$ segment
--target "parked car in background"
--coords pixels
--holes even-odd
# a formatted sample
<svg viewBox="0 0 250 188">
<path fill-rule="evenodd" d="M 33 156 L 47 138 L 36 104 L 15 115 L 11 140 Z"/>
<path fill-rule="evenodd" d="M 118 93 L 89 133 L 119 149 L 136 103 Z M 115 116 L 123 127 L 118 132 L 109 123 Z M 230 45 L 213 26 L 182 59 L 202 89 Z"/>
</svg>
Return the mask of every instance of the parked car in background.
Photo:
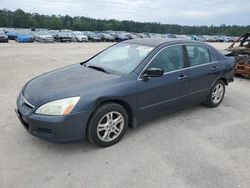
<svg viewBox="0 0 250 188">
<path fill-rule="evenodd" d="M 166 34 L 166 36 L 165 34 L 166 38 L 177 38 L 175 34 Z"/>
<path fill-rule="evenodd" d="M 136 127 L 146 119 L 156 114 L 199 103 L 204 103 L 210 107 L 216 107 L 222 102 L 225 92 L 225 86 L 234 80 L 233 74 L 234 58 L 224 56 L 214 48 L 207 44 L 189 40 L 152 38 L 154 39 L 135 39 L 122 42 L 110 47 L 86 61 L 53 71 L 34 78 L 23 87 L 17 99 L 17 115 L 26 130 L 31 134 L 42 139 L 57 142 L 65 142 L 87 138 L 93 143 L 102 147 L 110 146 L 121 140 L 128 127 Z"/>
<path fill-rule="evenodd" d="M 34 42 L 35 38 L 32 33 L 27 30 L 20 30 L 16 38 L 14 39 L 18 42 L 23 43 L 27 43 Z"/>
<path fill-rule="evenodd" d="M 188 35 L 176 35 L 177 38 L 182 39 L 188 40 L 192 40 L 192 37 Z"/>
<path fill-rule="evenodd" d="M 107 33 L 103 33 L 101 32 L 96 35 L 100 37 L 102 42 L 114 42 L 115 41 L 115 37 L 114 37 L 111 35 Z"/>
<path fill-rule="evenodd" d="M 77 42 L 87 42 L 88 40 L 88 39 L 87 35 L 83 34 L 82 32 L 76 31 L 77 32 L 73 32 L 76 38 Z"/>
<path fill-rule="evenodd" d="M 64 32 L 58 31 L 60 32 L 56 32 L 53 36 L 55 41 L 60 42 L 71 42 L 72 40 L 72 39 L 68 32 Z"/>
<path fill-rule="evenodd" d="M 211 36 L 207 35 L 202 35 L 202 36 L 205 40 L 207 42 L 211 42 Z"/>
<path fill-rule="evenodd" d="M 206 39 L 204 37 L 197 35 L 191 35 L 192 40 L 195 40 L 201 42 L 206 42 Z"/>
<path fill-rule="evenodd" d="M 119 42 L 131 39 L 142 38 L 177 38 L 189 40 L 194 40 L 202 42 L 233 42 L 238 38 L 234 36 L 214 35 L 190 35 L 170 33 L 166 34 L 154 33 L 142 32 L 144 33 L 139 33 L 123 31 L 115 31 L 111 30 L 101 31 L 73 31 L 68 29 L 56 30 L 49 30 L 41 28 L 22 29 L 6 28 L 1 29 L 7 33 L 9 39 L 15 39 L 19 33 L 27 32 L 33 36 L 43 33 L 48 33 L 48 35 L 52 35 L 56 41 L 67 42 L 71 41 L 74 42 L 83 42 L 91 41 L 95 42 L 96 41 L 101 42 L 99 41 L 106 42 L 115 42 L 113 41 Z M 43 42 L 44 35 L 43 37 L 34 39 L 39 42 Z M 50 40 L 48 38 L 48 43 Z"/>
<path fill-rule="evenodd" d="M 222 36 L 223 40 L 223 42 L 234 42 L 234 38 L 230 36 Z"/>
<path fill-rule="evenodd" d="M 93 32 L 88 32 L 88 35 L 87 33 L 89 41 L 96 42 L 101 42 L 101 37 L 96 34 Z"/>
<path fill-rule="evenodd" d="M 129 39 L 134 39 L 135 35 L 134 37 L 131 33 L 126 32 L 122 33 Z M 138 37 L 137 36 L 137 38 L 138 38 Z"/>
<path fill-rule="evenodd" d="M 216 42 L 224 42 L 224 40 L 223 36 L 217 36 L 219 35 L 213 37 L 216 39 Z"/>
<path fill-rule="evenodd" d="M 150 33 L 149 36 L 150 34 L 150 38 L 163 38 L 162 34 L 154 33 Z"/>
<path fill-rule="evenodd" d="M 119 33 L 115 34 L 114 38 L 115 36 L 115 41 L 120 42 L 127 40 L 129 40 L 129 38 L 125 35 L 121 33 Z"/>
<path fill-rule="evenodd" d="M 143 33 L 137 33 L 137 37 L 138 36 L 141 38 L 150 38 L 149 34 Z"/>
<path fill-rule="evenodd" d="M 8 37 L 9 40 L 15 40 L 18 35 L 19 34 L 15 31 L 7 31 L 7 33 L 6 33 Z"/>
<path fill-rule="evenodd" d="M 129 34 L 131 37 L 131 39 L 136 39 L 141 38 L 137 35 L 135 34 L 137 33 L 129 33 Z"/>
<path fill-rule="evenodd" d="M 8 37 L 5 33 L 4 31 L 0 31 L 0 42 L 8 42 Z"/>
<path fill-rule="evenodd" d="M 18 42 L 23 43 L 25 43 L 34 42 L 34 38 L 32 36 L 24 34 L 21 34 L 17 36 L 15 40 Z"/>
<path fill-rule="evenodd" d="M 51 33 L 44 31 L 40 31 L 42 32 L 37 32 L 35 35 L 35 41 L 39 42 L 48 43 L 52 43 L 54 42 L 54 38 Z"/>
<path fill-rule="evenodd" d="M 71 32 L 66 32 L 69 36 L 71 38 L 71 42 L 77 42 L 77 38 L 74 33 L 73 31 L 69 31 Z"/>
</svg>

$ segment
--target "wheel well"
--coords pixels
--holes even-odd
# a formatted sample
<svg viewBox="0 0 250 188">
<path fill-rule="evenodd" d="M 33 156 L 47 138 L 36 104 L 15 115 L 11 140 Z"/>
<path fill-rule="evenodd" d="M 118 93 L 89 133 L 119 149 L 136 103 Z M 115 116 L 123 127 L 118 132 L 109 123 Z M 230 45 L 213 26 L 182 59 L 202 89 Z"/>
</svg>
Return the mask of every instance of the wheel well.
<svg viewBox="0 0 250 188">
<path fill-rule="evenodd" d="M 104 101 L 98 105 L 94 111 L 100 106 L 106 103 L 110 103 L 111 102 L 116 103 L 122 106 L 123 107 L 124 107 L 128 114 L 129 122 L 129 127 L 133 127 L 134 121 L 133 122 L 134 116 L 134 114 L 133 114 L 131 106 L 126 102 L 121 100 L 116 100 L 117 99 L 113 100 L 110 100 Z"/>
<path fill-rule="evenodd" d="M 220 80 L 221 80 L 226 84 L 224 85 L 228 85 L 228 82 L 226 78 L 220 78 Z"/>
</svg>

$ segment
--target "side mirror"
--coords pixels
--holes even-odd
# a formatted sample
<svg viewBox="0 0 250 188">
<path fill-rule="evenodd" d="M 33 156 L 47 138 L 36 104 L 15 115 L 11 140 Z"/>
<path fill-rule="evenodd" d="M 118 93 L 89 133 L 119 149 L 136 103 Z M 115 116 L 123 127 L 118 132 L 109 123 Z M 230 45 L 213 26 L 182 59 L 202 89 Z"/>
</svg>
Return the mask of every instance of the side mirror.
<svg viewBox="0 0 250 188">
<path fill-rule="evenodd" d="M 160 68 L 150 68 L 145 71 L 144 72 L 142 76 L 143 78 L 156 77 L 160 77 L 164 74 L 164 70 Z"/>
</svg>

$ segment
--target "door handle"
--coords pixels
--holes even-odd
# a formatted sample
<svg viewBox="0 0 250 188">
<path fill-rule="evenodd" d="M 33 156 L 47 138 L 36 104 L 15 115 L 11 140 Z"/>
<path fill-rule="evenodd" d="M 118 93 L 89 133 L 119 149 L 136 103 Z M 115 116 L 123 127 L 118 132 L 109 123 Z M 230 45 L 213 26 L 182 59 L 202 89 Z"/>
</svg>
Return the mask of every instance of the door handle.
<svg viewBox="0 0 250 188">
<path fill-rule="evenodd" d="M 187 78 L 189 76 L 187 75 L 180 75 L 178 78 L 178 80 L 183 80 Z"/>
<path fill-rule="evenodd" d="M 217 70 L 217 68 L 218 67 L 214 66 L 212 68 L 213 71 Z"/>
</svg>

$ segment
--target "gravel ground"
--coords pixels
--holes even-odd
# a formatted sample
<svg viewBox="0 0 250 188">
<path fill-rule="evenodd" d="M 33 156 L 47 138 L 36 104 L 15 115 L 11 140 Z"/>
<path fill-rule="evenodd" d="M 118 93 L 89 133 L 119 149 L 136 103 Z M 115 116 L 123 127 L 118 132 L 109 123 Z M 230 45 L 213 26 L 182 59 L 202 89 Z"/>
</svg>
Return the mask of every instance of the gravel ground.
<svg viewBox="0 0 250 188">
<path fill-rule="evenodd" d="M 22 86 L 30 79 L 42 73 L 67 65 L 80 62 L 106 47 L 111 43 L 91 43 L 51 44 L 19 44 L 12 42 L 8 44 L 0 44 L 0 95 L 2 103 L 0 117 L 0 187 L 84 187 L 99 187 L 103 188 L 120 187 L 215 187 L 250 187 L 250 118 L 249 114 L 250 110 L 249 96 L 250 90 L 250 80 L 237 78 L 227 89 L 223 103 L 218 108 L 212 109 L 199 105 L 170 114 L 164 114 L 152 119 L 136 129 L 129 129 L 122 141 L 112 147 L 101 149 L 94 146 L 87 142 L 79 142 L 67 144 L 56 144 L 43 141 L 28 134 L 21 125 L 14 112 L 16 98 Z M 223 50 L 229 44 L 212 44 Z"/>
</svg>

